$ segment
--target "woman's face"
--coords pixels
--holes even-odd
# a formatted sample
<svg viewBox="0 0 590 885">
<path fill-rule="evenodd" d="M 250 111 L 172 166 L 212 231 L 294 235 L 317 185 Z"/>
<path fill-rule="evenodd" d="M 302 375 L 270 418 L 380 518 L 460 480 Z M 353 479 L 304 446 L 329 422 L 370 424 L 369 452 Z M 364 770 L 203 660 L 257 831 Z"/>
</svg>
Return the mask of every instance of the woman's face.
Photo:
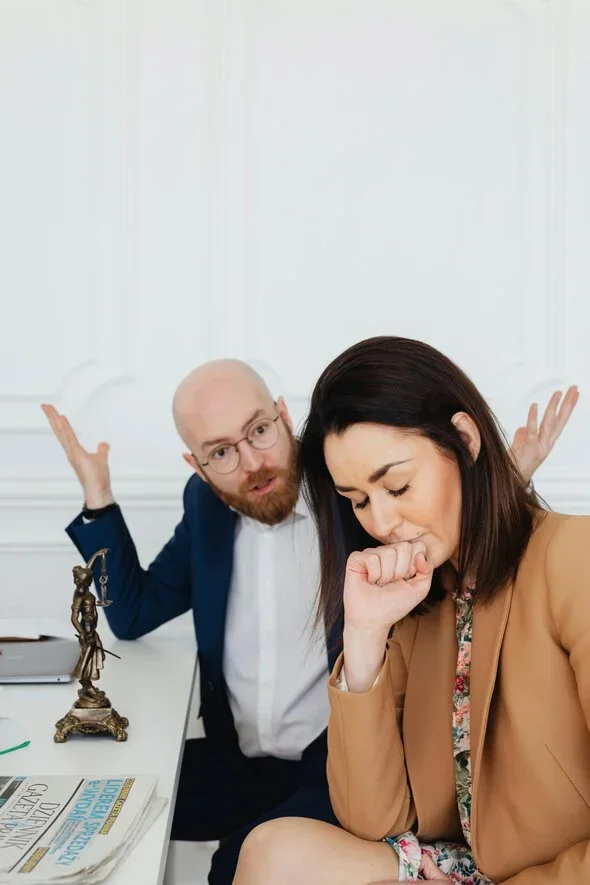
<svg viewBox="0 0 590 885">
<path fill-rule="evenodd" d="M 420 539 L 425 543 L 429 559 L 435 568 L 456 557 L 460 536 L 462 492 L 458 465 L 452 457 L 443 455 L 433 442 L 418 434 L 380 424 L 355 424 L 341 434 L 329 434 L 324 441 L 325 459 L 337 491 L 350 500 L 356 517 L 367 532 L 383 544 Z"/>
</svg>

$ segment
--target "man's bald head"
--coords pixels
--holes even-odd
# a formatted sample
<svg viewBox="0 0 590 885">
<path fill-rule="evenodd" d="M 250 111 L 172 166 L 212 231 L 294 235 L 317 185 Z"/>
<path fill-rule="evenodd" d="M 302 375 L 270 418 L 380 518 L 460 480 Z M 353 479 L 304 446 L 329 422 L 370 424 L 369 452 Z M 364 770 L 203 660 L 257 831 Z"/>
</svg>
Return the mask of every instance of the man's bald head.
<svg viewBox="0 0 590 885">
<path fill-rule="evenodd" d="M 296 504 L 299 488 L 296 445 L 292 433 L 292 423 L 285 404 L 280 396 L 275 404 L 267 386 L 259 374 L 244 362 L 226 359 L 206 363 L 194 370 L 181 382 L 174 396 L 173 413 L 178 432 L 191 451 L 183 456 L 186 461 L 225 503 L 244 515 L 272 525 L 287 519 Z M 229 466 L 229 470 L 219 469 L 224 463 Z"/>
<path fill-rule="evenodd" d="M 203 364 L 192 371 L 182 380 L 175 393 L 173 401 L 173 416 L 179 434 L 188 447 L 193 450 L 202 430 L 213 429 L 220 421 L 225 424 L 226 415 L 233 412 L 236 403 L 252 404 L 252 412 L 257 408 L 273 409 L 273 398 L 266 384 L 260 375 L 245 362 L 234 359 L 220 359 Z"/>
</svg>

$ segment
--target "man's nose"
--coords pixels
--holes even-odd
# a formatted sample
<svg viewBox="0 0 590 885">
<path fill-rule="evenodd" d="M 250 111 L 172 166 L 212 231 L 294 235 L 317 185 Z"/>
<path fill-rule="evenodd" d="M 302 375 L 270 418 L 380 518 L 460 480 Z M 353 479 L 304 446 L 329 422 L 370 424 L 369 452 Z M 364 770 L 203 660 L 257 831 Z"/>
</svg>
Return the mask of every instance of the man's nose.
<svg viewBox="0 0 590 885">
<path fill-rule="evenodd" d="M 242 468 L 248 472 L 254 472 L 260 469 L 264 460 L 264 454 L 262 451 L 254 448 L 246 439 L 239 444 L 240 457 Z"/>
</svg>

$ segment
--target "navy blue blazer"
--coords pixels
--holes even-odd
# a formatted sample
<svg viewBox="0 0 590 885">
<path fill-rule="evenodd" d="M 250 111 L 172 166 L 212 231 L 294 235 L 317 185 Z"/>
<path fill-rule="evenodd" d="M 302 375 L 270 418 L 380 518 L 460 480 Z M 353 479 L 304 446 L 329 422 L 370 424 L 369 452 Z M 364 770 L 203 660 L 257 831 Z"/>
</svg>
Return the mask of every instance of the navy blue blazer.
<svg viewBox="0 0 590 885">
<path fill-rule="evenodd" d="M 187 482 L 183 497 L 184 513 L 171 538 L 146 571 L 141 567 L 135 546 L 119 507 L 85 525 L 80 513 L 65 530 L 86 562 L 99 548 L 108 547 L 109 596 L 115 603 L 104 610 L 112 631 L 120 639 L 136 639 L 192 608 L 199 658 L 201 714 L 207 736 L 222 741 L 238 743 L 222 671 L 226 616 L 233 562 L 234 539 L 237 516 L 196 474 Z M 338 648 L 338 635 L 332 635 L 327 643 L 328 667 L 333 668 Z M 100 575 L 100 561 L 95 565 L 95 579 Z"/>
</svg>

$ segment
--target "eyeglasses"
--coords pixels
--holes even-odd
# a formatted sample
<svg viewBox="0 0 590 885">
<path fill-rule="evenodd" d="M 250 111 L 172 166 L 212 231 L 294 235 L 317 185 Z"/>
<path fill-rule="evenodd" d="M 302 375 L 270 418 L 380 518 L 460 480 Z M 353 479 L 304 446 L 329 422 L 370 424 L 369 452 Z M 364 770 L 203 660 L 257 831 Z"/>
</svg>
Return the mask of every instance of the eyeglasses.
<svg viewBox="0 0 590 885">
<path fill-rule="evenodd" d="M 221 474 L 228 474 L 236 470 L 240 461 L 240 453 L 238 446 L 246 440 L 252 448 L 261 450 L 268 449 L 275 445 L 278 439 L 278 430 L 277 421 L 281 415 L 277 415 L 274 419 L 263 419 L 255 423 L 249 431 L 248 434 L 234 443 L 225 443 L 212 451 L 207 462 L 202 463 L 193 455 L 198 464 L 203 468 L 208 466 L 215 472 Z"/>
</svg>

